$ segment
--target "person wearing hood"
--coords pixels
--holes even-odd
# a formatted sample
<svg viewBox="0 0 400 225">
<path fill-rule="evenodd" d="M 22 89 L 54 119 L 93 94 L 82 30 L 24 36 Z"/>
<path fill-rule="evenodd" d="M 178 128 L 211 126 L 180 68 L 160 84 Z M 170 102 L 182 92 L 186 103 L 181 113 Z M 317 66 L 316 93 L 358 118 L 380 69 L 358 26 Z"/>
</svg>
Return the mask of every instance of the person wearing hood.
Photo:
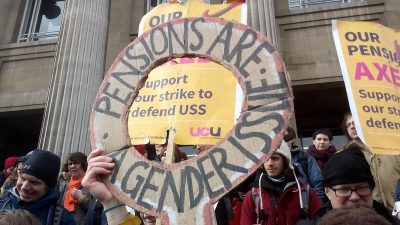
<svg viewBox="0 0 400 225">
<path fill-rule="evenodd" d="M 313 156 L 316 160 L 321 171 L 324 169 L 325 164 L 334 153 L 335 155 L 336 149 L 332 144 L 333 136 L 330 130 L 328 129 L 317 129 L 312 135 L 313 143 L 314 144 L 308 147 L 307 153 Z"/>
<path fill-rule="evenodd" d="M 34 215 L 42 225 L 54 224 L 67 225 L 75 225 L 75 222 L 71 214 L 68 213 L 62 206 L 57 204 L 57 202 L 60 197 L 60 192 L 56 187 L 57 179 L 60 168 L 60 160 L 58 156 L 48 151 L 42 150 L 37 150 L 28 157 L 20 171 L 17 182 L 16 187 L 10 190 L 5 197 L 0 199 L 0 209 L 12 210 L 21 209 L 25 209 Z"/>
<path fill-rule="evenodd" d="M 325 204 L 317 213 L 317 219 L 321 218 L 331 210 L 346 207 L 350 207 L 363 206 L 374 209 L 377 213 L 387 219 L 387 221 L 393 224 L 395 222 L 384 205 L 374 200 L 372 193 L 375 186 L 375 182 L 371 172 L 370 167 L 361 150 L 361 148 L 357 143 L 352 143 L 344 147 L 344 150 L 333 155 L 327 162 L 323 171 L 323 182 L 325 187 L 325 191 L 330 201 Z"/>
<path fill-rule="evenodd" d="M 297 178 L 294 172 L 294 169 L 291 163 L 291 155 L 289 147 L 284 141 L 280 146 L 263 165 L 264 171 L 258 176 L 256 176 L 254 188 L 247 193 L 243 202 L 240 225 L 247 225 L 259 224 L 266 225 L 294 225 L 298 223 L 300 219 L 313 220 L 321 205 L 319 198 L 314 190 L 309 188 L 307 184 L 302 184 Z M 304 199 L 301 195 L 305 189 L 310 191 L 305 192 L 308 194 L 307 202 L 303 202 Z"/>
</svg>

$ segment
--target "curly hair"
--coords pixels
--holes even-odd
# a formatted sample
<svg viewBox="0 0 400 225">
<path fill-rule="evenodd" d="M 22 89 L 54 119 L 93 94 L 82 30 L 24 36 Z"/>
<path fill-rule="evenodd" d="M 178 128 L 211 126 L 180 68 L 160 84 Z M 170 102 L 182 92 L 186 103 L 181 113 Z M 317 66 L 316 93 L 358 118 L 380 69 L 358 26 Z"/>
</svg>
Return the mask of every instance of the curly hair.
<svg viewBox="0 0 400 225">
<path fill-rule="evenodd" d="M 79 163 L 84 171 L 86 172 L 88 164 L 87 161 L 87 157 L 84 153 L 80 152 L 73 152 L 75 153 L 71 153 L 68 158 L 67 161 L 70 161 L 75 163 Z"/>
</svg>

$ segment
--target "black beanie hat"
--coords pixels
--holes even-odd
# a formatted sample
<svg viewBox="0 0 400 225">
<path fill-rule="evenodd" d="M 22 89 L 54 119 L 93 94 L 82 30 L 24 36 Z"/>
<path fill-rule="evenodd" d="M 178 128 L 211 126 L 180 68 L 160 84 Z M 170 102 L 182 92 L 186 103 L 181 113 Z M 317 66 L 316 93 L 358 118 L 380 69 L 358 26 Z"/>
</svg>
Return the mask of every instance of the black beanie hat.
<svg viewBox="0 0 400 225">
<path fill-rule="evenodd" d="M 18 159 L 16 162 L 16 164 L 21 163 L 22 163 L 22 164 L 26 162 L 30 155 L 31 155 L 36 151 L 41 151 L 43 150 L 35 149 L 29 152 L 25 155 L 19 158 Z"/>
<path fill-rule="evenodd" d="M 32 175 L 41 180 L 49 186 L 49 188 L 53 188 L 56 185 L 61 163 L 60 158 L 56 155 L 48 151 L 44 150 L 38 150 L 29 155 L 28 159 L 23 163 L 23 166 L 20 172 L 25 173 Z"/>
<path fill-rule="evenodd" d="M 355 183 L 363 182 L 367 182 L 373 189 L 375 184 L 373 177 L 371 173 L 370 167 L 365 157 L 361 151 L 361 147 L 357 144 L 353 143 L 348 146 L 342 151 L 333 155 L 326 164 L 322 174 L 323 176 L 323 183 L 325 187 L 329 187 L 337 185 Z"/>
</svg>

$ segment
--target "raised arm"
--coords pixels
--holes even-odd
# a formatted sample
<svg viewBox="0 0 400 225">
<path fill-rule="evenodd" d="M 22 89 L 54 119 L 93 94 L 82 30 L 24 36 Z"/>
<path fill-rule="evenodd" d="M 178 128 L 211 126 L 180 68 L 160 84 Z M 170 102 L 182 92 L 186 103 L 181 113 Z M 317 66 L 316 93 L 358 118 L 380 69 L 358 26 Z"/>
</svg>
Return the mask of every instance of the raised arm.
<svg viewBox="0 0 400 225">
<path fill-rule="evenodd" d="M 82 186 L 86 188 L 92 195 L 94 197 L 100 201 L 104 208 L 104 211 L 106 215 L 108 224 L 110 225 L 125 224 L 139 225 L 141 222 L 139 218 L 132 215 L 128 213 L 126 208 L 124 204 L 114 197 L 105 184 L 108 180 L 110 175 L 114 169 L 115 165 L 111 157 L 103 155 L 101 149 L 95 149 L 89 154 L 88 159 L 88 168 L 85 176 L 82 181 Z"/>
</svg>

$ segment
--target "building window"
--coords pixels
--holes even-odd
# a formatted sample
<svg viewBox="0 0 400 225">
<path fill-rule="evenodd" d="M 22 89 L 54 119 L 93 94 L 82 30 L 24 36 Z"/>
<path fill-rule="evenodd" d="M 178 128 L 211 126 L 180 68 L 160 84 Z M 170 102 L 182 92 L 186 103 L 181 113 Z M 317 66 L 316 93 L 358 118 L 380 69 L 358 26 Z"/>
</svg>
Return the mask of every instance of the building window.
<svg viewBox="0 0 400 225">
<path fill-rule="evenodd" d="M 293 9 L 304 8 L 317 5 L 335 3 L 347 3 L 363 1 L 364 0 L 289 0 L 289 9 Z"/>
<path fill-rule="evenodd" d="M 19 34 L 18 38 L 18 42 L 25 42 L 41 40 L 46 39 L 53 39 L 58 37 L 63 13 L 64 10 L 65 0 L 27 0 L 22 21 L 22 25 Z"/>
<path fill-rule="evenodd" d="M 147 12 L 151 11 L 152 9 L 158 5 L 163 3 L 167 3 L 171 1 L 169 0 L 147 0 Z M 202 1 L 206 4 L 210 4 L 210 0 L 204 0 Z M 178 0 L 176 1 L 182 2 L 186 2 L 189 0 Z"/>
<path fill-rule="evenodd" d="M 169 1 L 163 0 L 147 0 L 147 12 L 151 11 L 154 8 L 158 5 Z"/>
</svg>

